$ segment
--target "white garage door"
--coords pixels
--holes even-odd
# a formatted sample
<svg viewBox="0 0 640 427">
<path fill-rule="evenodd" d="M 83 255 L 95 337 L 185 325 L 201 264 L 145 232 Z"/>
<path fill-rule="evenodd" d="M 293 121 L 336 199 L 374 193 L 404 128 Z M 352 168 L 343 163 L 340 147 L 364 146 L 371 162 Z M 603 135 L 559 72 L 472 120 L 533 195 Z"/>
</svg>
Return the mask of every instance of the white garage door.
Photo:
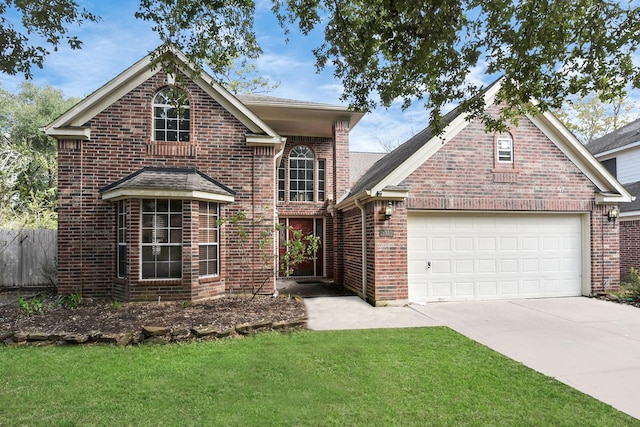
<svg viewBox="0 0 640 427">
<path fill-rule="evenodd" d="M 581 296 L 582 256 L 582 231 L 580 215 L 478 214 L 423 214 L 408 215 L 408 256 L 409 300 L 414 301 L 431 301 L 481 299 L 528 298 L 558 296 Z"/>
</svg>

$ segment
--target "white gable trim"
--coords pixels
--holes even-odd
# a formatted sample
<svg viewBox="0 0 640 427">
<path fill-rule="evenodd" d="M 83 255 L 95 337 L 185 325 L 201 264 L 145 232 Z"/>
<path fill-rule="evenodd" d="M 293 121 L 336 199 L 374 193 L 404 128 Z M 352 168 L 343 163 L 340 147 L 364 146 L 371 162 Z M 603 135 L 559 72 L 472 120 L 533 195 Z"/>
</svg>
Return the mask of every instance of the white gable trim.
<svg viewBox="0 0 640 427">
<path fill-rule="evenodd" d="M 527 116 L 591 181 L 597 186 L 600 191 L 596 198 L 596 203 L 624 203 L 633 201 L 633 197 L 626 190 L 604 167 L 586 148 L 583 144 L 579 142 L 571 132 L 550 112 L 545 112 L 534 117 L 527 115 Z"/>
<path fill-rule="evenodd" d="M 161 71 L 159 66 L 152 67 L 151 55 L 147 55 L 73 107 L 44 128 L 46 134 L 62 138 L 78 134 L 70 131 L 70 128 L 77 128 L 82 127 L 89 121 L 123 96 L 148 79 Z M 228 91 L 214 81 L 212 77 L 202 71 L 193 81 L 249 129 L 252 134 L 267 135 L 271 140 L 272 145 L 283 144 L 282 139 L 279 135 Z M 181 71 L 190 77 L 193 71 L 186 57 L 181 52 L 174 50 L 173 52 L 179 63 Z M 172 80 L 170 75 L 168 81 Z"/>
<path fill-rule="evenodd" d="M 372 188 L 370 189 L 370 193 L 376 194 L 389 186 L 397 186 L 426 161 L 436 153 L 449 141 L 455 137 L 460 132 L 470 123 L 467 119 L 470 115 L 467 113 L 462 113 L 452 120 L 445 128 L 443 134 L 434 136 L 425 144 L 398 167 Z M 495 97 L 501 86 L 499 81 L 484 94 L 485 105 L 489 105 L 493 104 Z"/>
</svg>

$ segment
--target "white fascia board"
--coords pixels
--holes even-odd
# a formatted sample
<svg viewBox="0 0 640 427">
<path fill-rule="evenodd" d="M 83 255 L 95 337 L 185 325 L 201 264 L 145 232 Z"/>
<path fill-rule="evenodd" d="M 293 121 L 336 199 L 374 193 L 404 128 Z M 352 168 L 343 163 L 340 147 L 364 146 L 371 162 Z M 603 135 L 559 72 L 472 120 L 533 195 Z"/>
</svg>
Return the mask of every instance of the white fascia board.
<svg viewBox="0 0 640 427">
<path fill-rule="evenodd" d="M 640 220 L 640 211 L 636 210 L 637 211 L 621 212 L 619 215 L 619 220 L 622 221 L 627 221 Z"/>
<path fill-rule="evenodd" d="M 635 148 L 640 147 L 640 141 L 636 141 L 638 142 L 631 143 L 624 146 L 609 150 L 594 155 L 597 159 L 602 160 L 606 160 L 610 158 L 614 157 L 621 152 L 629 150 Z"/>
<path fill-rule="evenodd" d="M 373 194 L 369 191 L 364 191 L 354 196 L 348 198 L 336 204 L 335 208 L 339 210 L 345 210 L 357 206 L 357 202 L 365 204 L 370 202 L 379 200 L 390 201 L 404 201 L 408 196 L 410 190 L 404 189 L 386 189 Z"/>
<path fill-rule="evenodd" d="M 253 133 L 258 134 L 265 134 L 275 138 L 281 137 L 237 98 L 219 84 L 209 75 L 202 70 L 195 82 L 199 86 L 242 123 Z"/>
<path fill-rule="evenodd" d="M 51 128 L 46 130 L 47 135 L 54 137 L 57 139 L 76 140 L 90 140 L 91 131 L 89 127 L 67 127 L 65 128 Z"/>
<path fill-rule="evenodd" d="M 259 146 L 274 146 L 277 148 L 286 143 L 286 138 L 278 136 L 264 135 L 256 135 L 249 134 L 245 135 L 246 141 L 248 146 L 252 147 Z"/>
<path fill-rule="evenodd" d="M 629 196 L 629 198 L 625 197 L 625 195 L 610 193 L 597 193 L 595 199 L 597 204 L 613 204 L 626 203 L 634 201 L 636 199 L 632 196 Z"/>
<path fill-rule="evenodd" d="M 152 70 L 150 66 L 150 56 L 147 56 L 132 66 L 81 101 L 57 119 L 45 127 L 45 133 L 54 137 L 55 129 L 62 129 L 70 127 L 80 127 L 123 96 L 143 82 L 156 74 L 159 70 Z"/>
<path fill-rule="evenodd" d="M 148 198 L 165 198 L 170 199 L 193 200 L 207 201 L 221 203 L 231 203 L 235 201 L 234 196 L 206 192 L 194 190 L 174 190 L 152 189 L 141 189 L 121 188 L 116 190 L 107 191 L 102 194 L 102 199 L 106 201 L 115 201 L 125 199 Z"/>
<path fill-rule="evenodd" d="M 457 117 L 445 128 L 445 132 L 442 135 L 434 136 L 424 145 L 381 181 L 367 192 L 371 194 L 375 194 L 382 191 L 389 186 L 397 186 L 412 173 L 437 152 L 449 141 L 454 137 L 470 123 L 466 119 L 469 114 L 462 114 Z"/>
<path fill-rule="evenodd" d="M 461 113 L 450 123 L 445 128 L 443 134 L 434 136 L 402 164 L 369 191 L 374 194 L 383 190 L 389 186 L 397 186 L 448 142 L 452 139 L 470 123 L 467 119 L 469 113 Z M 484 94 L 484 103 L 487 108 L 494 103 L 495 98 L 501 87 L 501 82 L 499 81 Z"/>
<path fill-rule="evenodd" d="M 55 130 L 70 127 L 78 127 L 82 126 L 102 111 L 114 103 L 123 96 L 157 73 L 161 71 L 159 65 L 152 65 L 151 55 L 147 55 L 116 77 L 73 107 L 53 122 L 45 127 L 45 133 L 54 136 Z M 204 70 L 199 73 L 194 82 L 233 115 L 252 132 L 258 134 L 264 134 L 277 138 L 281 137 L 229 92 L 217 83 Z M 180 69 L 188 78 L 192 77 L 193 69 L 188 60 L 180 51 L 173 50 L 178 61 Z"/>
<path fill-rule="evenodd" d="M 598 188 L 602 193 L 596 197 L 597 203 L 604 203 L 597 200 L 610 200 L 617 198 L 616 203 L 632 202 L 632 197 L 626 190 L 586 148 L 554 115 L 549 112 L 545 112 L 534 117 L 530 115 L 526 115 Z"/>
</svg>

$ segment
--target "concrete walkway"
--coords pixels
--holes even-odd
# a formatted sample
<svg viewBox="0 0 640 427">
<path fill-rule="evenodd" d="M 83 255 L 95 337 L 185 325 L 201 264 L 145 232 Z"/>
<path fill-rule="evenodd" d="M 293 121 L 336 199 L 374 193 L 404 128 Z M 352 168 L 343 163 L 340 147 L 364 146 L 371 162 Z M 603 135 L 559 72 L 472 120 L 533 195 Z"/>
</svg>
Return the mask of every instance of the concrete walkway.
<svg viewBox="0 0 640 427">
<path fill-rule="evenodd" d="M 400 307 L 372 307 L 356 297 L 337 297 L 333 298 L 314 298 L 305 300 L 309 317 L 309 328 L 315 330 L 401 327 L 446 326 L 537 371 L 555 378 L 640 420 L 640 406 L 637 395 L 640 390 L 640 309 L 628 306 L 586 298 L 564 298 L 496 301 L 435 303 Z"/>
</svg>

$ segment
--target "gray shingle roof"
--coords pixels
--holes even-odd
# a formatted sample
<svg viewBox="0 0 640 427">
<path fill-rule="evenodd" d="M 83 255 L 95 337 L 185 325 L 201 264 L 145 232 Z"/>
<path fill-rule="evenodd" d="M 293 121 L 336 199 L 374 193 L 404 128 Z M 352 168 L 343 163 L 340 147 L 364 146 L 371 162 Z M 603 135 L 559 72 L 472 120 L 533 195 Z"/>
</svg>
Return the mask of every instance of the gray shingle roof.
<svg viewBox="0 0 640 427">
<path fill-rule="evenodd" d="M 101 193 L 123 188 L 132 189 L 182 190 L 199 191 L 215 194 L 228 195 L 235 195 L 235 192 L 212 178 L 194 168 L 162 168 L 146 167 L 135 172 L 120 180 L 106 186 L 100 190 Z"/>
<path fill-rule="evenodd" d="M 349 196 L 352 196 L 373 187 L 407 160 L 412 155 L 426 143 L 433 138 L 434 134 L 432 128 L 428 127 L 420 132 L 375 163 L 352 187 Z M 461 113 L 457 107 L 443 117 L 443 127 L 449 124 Z"/>
<path fill-rule="evenodd" d="M 625 188 L 631 195 L 636 197 L 635 201 L 628 203 L 624 203 L 620 204 L 620 212 L 640 211 L 640 182 L 633 183 L 624 185 Z"/>
<path fill-rule="evenodd" d="M 625 146 L 640 141 L 640 118 L 600 138 L 593 141 L 585 147 L 594 155 Z"/>
<path fill-rule="evenodd" d="M 388 153 L 366 152 L 349 152 L 350 160 L 350 177 L 351 185 L 355 184 L 362 176 L 365 173 L 378 161 Z"/>
<path fill-rule="evenodd" d="M 352 187 L 347 198 L 358 194 L 361 192 L 372 188 L 399 167 L 417 151 L 435 136 L 434 131 L 431 127 L 427 127 L 391 152 L 373 165 Z M 457 107 L 445 115 L 442 120 L 442 124 L 443 130 L 447 126 L 463 112 Z M 483 97 L 488 90 L 498 83 L 501 79 L 498 79 L 482 90 L 476 97 Z"/>
</svg>

